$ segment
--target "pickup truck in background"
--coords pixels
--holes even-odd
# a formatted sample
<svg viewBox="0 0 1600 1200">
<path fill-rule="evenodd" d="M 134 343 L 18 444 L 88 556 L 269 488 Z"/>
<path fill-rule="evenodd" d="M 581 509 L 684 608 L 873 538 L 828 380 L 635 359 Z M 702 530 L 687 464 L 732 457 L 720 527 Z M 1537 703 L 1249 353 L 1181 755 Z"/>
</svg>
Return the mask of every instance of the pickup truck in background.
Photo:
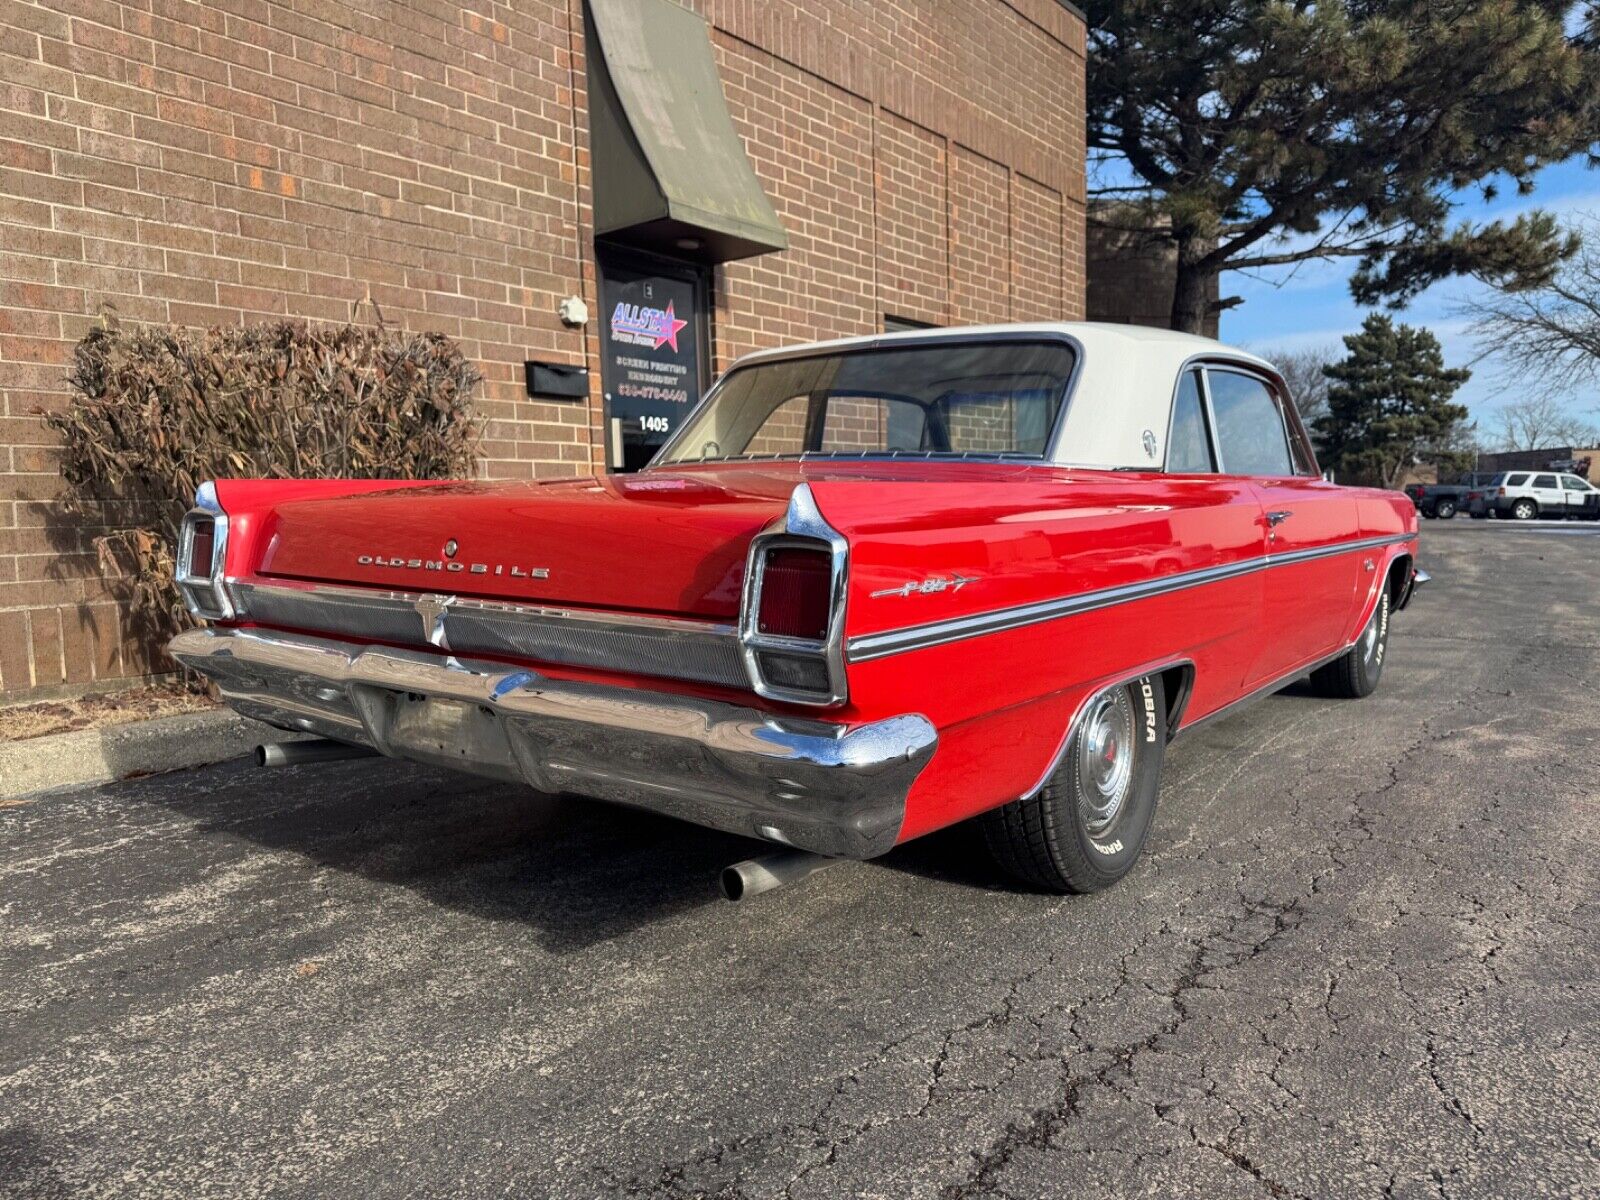
<svg viewBox="0 0 1600 1200">
<path fill-rule="evenodd" d="M 1464 475 L 1459 482 L 1448 484 L 1413 484 L 1405 486 L 1404 491 L 1412 500 L 1421 516 L 1432 519 L 1452 519 L 1458 512 L 1467 510 L 1470 492 L 1483 490 L 1499 477 L 1497 473 L 1475 472 Z"/>
</svg>

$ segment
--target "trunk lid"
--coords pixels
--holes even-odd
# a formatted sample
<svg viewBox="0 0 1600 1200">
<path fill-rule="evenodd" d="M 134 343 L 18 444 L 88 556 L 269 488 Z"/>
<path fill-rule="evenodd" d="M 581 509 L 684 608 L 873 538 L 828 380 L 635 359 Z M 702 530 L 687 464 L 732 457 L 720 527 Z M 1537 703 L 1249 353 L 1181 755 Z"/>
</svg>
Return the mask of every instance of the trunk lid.
<svg viewBox="0 0 1600 1200">
<path fill-rule="evenodd" d="M 798 463 L 771 464 L 540 482 L 468 483 L 277 503 L 257 573 L 264 577 L 452 594 L 531 603 L 732 620 L 738 613 L 745 554 L 751 538 L 784 512 L 799 475 Z"/>
</svg>

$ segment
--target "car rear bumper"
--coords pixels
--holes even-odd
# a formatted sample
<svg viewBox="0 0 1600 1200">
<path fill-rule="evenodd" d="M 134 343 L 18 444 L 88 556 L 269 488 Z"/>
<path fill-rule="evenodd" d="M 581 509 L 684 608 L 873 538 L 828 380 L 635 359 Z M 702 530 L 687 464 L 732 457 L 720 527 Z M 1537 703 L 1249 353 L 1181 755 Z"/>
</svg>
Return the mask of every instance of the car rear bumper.
<svg viewBox="0 0 1600 1200">
<path fill-rule="evenodd" d="M 936 749 L 937 735 L 928 719 L 911 713 L 857 726 L 773 715 L 754 708 L 669 693 L 560 680 L 507 665 L 260 630 L 205 629 L 182 632 L 168 646 L 173 658 L 212 680 L 235 710 L 275 726 L 371 747 L 388 755 L 631 805 L 707 826 L 839 857 L 868 858 L 888 851 L 898 839 L 909 789 Z"/>
</svg>

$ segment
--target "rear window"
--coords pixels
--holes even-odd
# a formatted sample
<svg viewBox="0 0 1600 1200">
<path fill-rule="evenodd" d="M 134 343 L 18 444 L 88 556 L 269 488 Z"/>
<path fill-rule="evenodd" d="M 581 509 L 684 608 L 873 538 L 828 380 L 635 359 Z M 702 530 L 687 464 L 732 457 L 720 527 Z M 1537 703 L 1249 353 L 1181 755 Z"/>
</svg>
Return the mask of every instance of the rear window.
<svg viewBox="0 0 1600 1200">
<path fill-rule="evenodd" d="M 910 454 L 933 457 L 971 455 L 1037 458 L 1045 456 L 1076 363 L 1069 344 L 986 339 L 978 342 L 948 341 L 930 345 L 870 347 L 754 363 L 731 372 L 656 461 L 662 463 L 808 455 Z"/>
</svg>

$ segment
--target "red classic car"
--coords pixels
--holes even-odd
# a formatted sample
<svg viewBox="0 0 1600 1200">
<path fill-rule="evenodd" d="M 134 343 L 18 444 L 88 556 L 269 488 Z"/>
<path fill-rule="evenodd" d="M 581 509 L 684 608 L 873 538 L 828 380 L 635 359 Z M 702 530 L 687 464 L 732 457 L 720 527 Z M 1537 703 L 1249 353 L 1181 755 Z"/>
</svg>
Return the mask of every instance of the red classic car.
<svg viewBox="0 0 1600 1200">
<path fill-rule="evenodd" d="M 641 474 L 535 482 L 467 483 L 221 480 L 204 485 L 182 533 L 178 581 L 191 611 L 209 623 L 172 641 L 173 656 L 211 679 L 240 713 L 326 739 L 275 752 L 295 760 L 371 751 L 645 808 L 823 856 L 869 858 L 927 832 L 977 817 L 1000 863 L 1029 885 L 1077 892 L 1105 887 L 1130 870 L 1152 825 L 1165 745 L 1178 734 L 1307 674 L 1323 695 L 1361 698 L 1378 685 L 1392 616 L 1427 577 L 1415 568 L 1416 511 L 1402 494 L 1325 483 L 1280 375 L 1268 362 L 1209 340 L 1133 327 L 1046 323 L 886 335 L 761 352 L 735 363 Z"/>
</svg>

